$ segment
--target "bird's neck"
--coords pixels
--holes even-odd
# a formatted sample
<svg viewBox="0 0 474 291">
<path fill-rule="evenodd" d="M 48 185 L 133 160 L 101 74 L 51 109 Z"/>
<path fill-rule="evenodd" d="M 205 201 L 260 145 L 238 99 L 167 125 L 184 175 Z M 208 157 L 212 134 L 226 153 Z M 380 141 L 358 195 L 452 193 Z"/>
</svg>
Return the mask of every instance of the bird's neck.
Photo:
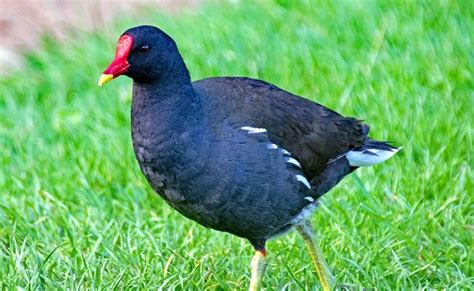
<svg viewBox="0 0 474 291">
<path fill-rule="evenodd" d="M 186 122 L 192 122 L 201 115 L 201 101 L 198 95 L 194 91 L 188 71 L 183 62 L 182 66 L 177 66 L 172 70 L 163 73 L 159 79 L 147 82 L 140 82 L 134 81 L 133 88 L 132 113 L 132 119 L 139 122 L 144 121 L 163 124 L 166 125 L 169 130 L 173 129 L 179 131 L 181 127 L 190 125 Z"/>
<path fill-rule="evenodd" d="M 180 76 L 167 82 L 163 79 L 156 83 L 143 84 L 135 82 L 133 88 L 132 110 L 131 114 L 132 122 L 132 135 L 136 156 L 140 159 L 139 152 L 155 161 L 164 168 L 171 167 L 170 162 L 174 166 L 187 163 L 188 148 L 200 147 L 205 127 L 204 116 L 200 97 L 195 93 L 188 74 L 187 78 Z"/>
</svg>

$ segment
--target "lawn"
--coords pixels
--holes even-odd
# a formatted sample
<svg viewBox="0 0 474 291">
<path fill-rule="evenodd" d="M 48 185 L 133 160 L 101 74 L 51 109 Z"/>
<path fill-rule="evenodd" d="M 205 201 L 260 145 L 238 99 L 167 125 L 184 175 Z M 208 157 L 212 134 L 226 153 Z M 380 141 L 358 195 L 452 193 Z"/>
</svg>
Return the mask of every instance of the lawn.
<svg viewBox="0 0 474 291">
<path fill-rule="evenodd" d="M 472 45 L 474 9 L 470 1 L 417 2 L 345 1 L 336 3 L 291 0 L 204 4 L 197 10 L 167 16 L 151 9 L 139 16 L 119 20 L 102 31 L 90 32 L 72 31 L 68 40 L 61 42 L 46 37 L 40 49 L 27 54 L 24 68 L 0 79 L 0 289 L 114 289 L 235 289 L 247 288 L 253 250 L 248 242 L 230 235 L 207 229 L 183 217 L 169 207 L 153 192 L 140 172 L 132 151 L 130 132 L 131 79 L 122 77 L 103 88 L 96 86 L 98 77 L 112 59 L 117 39 L 124 29 L 143 23 L 159 26 L 175 39 L 194 79 L 223 75 L 247 76 L 266 80 L 280 87 L 323 104 L 345 115 L 364 119 L 371 127 L 371 137 L 392 142 L 405 148 L 392 159 L 372 168 L 359 169 L 322 198 L 322 204 L 311 220 L 320 234 L 322 250 L 339 283 L 384 289 L 423 288 L 474 289 L 473 150 L 474 83 L 473 79 L 474 57 Z M 317 289 L 320 285 L 302 241 L 294 232 L 268 243 L 269 265 L 264 281 L 266 289 Z"/>
</svg>

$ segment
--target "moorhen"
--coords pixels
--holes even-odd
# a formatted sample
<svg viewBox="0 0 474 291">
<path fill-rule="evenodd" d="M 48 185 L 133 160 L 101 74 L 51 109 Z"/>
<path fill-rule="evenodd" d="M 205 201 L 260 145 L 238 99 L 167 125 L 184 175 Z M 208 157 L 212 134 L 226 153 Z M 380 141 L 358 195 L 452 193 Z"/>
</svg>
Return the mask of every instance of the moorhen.
<svg viewBox="0 0 474 291">
<path fill-rule="evenodd" d="M 115 58 L 99 79 L 99 86 L 123 74 L 133 79 L 133 93 L 131 113 L 133 148 L 141 170 L 154 190 L 172 207 L 186 217 L 215 230 L 224 231 L 249 240 L 255 249 L 251 264 L 250 290 L 257 290 L 266 268 L 265 242 L 294 228 L 303 236 L 324 290 L 334 287 L 335 280 L 322 255 L 308 220 L 320 197 L 336 185 L 342 178 L 361 166 L 370 166 L 384 161 L 393 156 L 399 149 L 387 143 L 368 139 L 369 127 L 357 119 L 345 117 L 321 105 L 290 93 L 264 81 L 241 77 L 215 77 L 192 82 L 187 68 L 173 39 L 160 29 L 152 26 L 138 26 L 124 32 L 118 42 Z"/>
</svg>

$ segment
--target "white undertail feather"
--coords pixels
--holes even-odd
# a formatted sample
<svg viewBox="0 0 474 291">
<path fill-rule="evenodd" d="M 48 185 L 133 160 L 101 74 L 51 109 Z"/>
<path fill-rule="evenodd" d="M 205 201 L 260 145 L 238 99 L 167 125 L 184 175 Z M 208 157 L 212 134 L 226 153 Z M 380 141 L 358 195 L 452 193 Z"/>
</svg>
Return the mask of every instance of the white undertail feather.
<svg viewBox="0 0 474 291">
<path fill-rule="evenodd" d="M 387 160 L 396 154 L 396 153 L 403 148 L 401 147 L 397 148 L 389 149 L 374 149 L 368 148 L 361 150 L 354 150 L 350 151 L 345 155 L 351 166 L 355 167 L 366 166 L 371 166 L 383 162 Z"/>
</svg>

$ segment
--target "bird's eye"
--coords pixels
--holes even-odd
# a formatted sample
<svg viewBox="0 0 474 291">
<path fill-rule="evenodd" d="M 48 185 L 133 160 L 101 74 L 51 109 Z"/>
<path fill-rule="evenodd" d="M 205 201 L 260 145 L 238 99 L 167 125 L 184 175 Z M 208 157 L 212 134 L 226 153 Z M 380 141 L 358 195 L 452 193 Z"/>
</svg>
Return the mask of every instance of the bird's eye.
<svg viewBox="0 0 474 291">
<path fill-rule="evenodd" d="M 145 45 L 141 47 L 140 46 L 139 52 L 143 53 L 148 52 L 150 48 L 148 47 L 150 46 Z"/>
</svg>

